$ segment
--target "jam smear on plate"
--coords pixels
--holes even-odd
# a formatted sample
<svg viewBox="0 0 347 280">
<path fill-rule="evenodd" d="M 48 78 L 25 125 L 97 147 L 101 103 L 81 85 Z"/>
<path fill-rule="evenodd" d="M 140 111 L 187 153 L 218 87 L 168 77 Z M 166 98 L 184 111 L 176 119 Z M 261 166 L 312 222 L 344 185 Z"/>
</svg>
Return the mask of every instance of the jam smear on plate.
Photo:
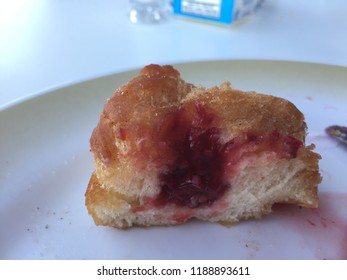
<svg viewBox="0 0 347 280">
<path fill-rule="evenodd" d="M 300 242 L 301 250 L 312 250 L 316 259 L 347 259 L 347 194 L 342 192 L 321 192 L 319 195 L 319 207 L 316 209 L 302 208 L 292 205 L 278 204 L 273 207 L 274 213 L 269 219 L 272 219 L 283 226 L 289 232 L 296 233 L 300 238 Z"/>
</svg>

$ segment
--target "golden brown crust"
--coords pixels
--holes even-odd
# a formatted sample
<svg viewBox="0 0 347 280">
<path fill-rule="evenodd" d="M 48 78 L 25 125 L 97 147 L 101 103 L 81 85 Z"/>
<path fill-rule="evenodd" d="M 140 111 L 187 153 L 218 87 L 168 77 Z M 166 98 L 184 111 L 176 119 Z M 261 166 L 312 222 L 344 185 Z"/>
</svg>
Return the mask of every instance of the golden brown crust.
<svg viewBox="0 0 347 280">
<path fill-rule="evenodd" d="M 180 77 L 179 73 L 171 66 L 167 66 L 161 67 L 157 65 L 149 65 L 140 72 L 140 75 L 116 91 L 114 95 L 108 100 L 102 113 L 98 125 L 94 130 L 90 142 L 92 152 L 98 157 L 102 158 L 105 163 L 118 160 L 114 157 L 118 152 L 117 147 L 115 145 L 115 139 L 126 140 L 131 149 L 136 149 L 136 141 L 140 138 L 150 137 L 155 134 L 155 130 L 158 124 L 163 117 L 170 109 L 178 106 L 180 101 L 183 99 L 193 86 L 184 82 Z"/>
<path fill-rule="evenodd" d="M 289 135 L 299 139 L 303 140 L 306 134 L 306 126 L 303 114 L 289 101 L 278 97 L 252 92 L 245 92 L 231 88 L 230 83 L 226 82 L 219 87 L 214 87 L 210 89 L 196 89 L 186 98 L 190 100 L 198 100 L 209 105 L 219 116 L 223 121 L 223 129 L 232 130 L 237 135 L 243 131 L 250 131 L 256 133 L 261 133 L 265 131 L 277 131 L 285 135 Z"/>
<path fill-rule="evenodd" d="M 301 148 L 298 152 L 297 157 L 301 159 L 305 167 L 305 171 L 302 176 L 302 183 L 304 187 L 302 188 L 305 192 L 305 196 L 310 199 L 311 203 L 305 203 L 305 201 L 295 201 L 298 205 L 308 208 L 318 208 L 318 185 L 322 182 L 322 178 L 320 175 L 318 165 L 319 167 L 319 161 L 322 157 L 318 154 L 313 152 L 316 145 L 312 144 L 308 146 Z"/>
<path fill-rule="evenodd" d="M 125 196 L 115 192 L 112 192 L 102 187 L 95 174 L 93 173 L 88 184 L 88 187 L 85 194 L 86 204 L 89 213 L 94 219 L 95 224 L 99 225 L 103 225 L 114 226 L 114 221 L 107 221 L 100 219 L 97 213 L 97 205 L 102 204 L 104 208 L 111 212 L 116 211 L 121 207 L 123 202 L 128 200 Z M 131 204 L 136 205 L 136 201 L 127 201 Z"/>
</svg>

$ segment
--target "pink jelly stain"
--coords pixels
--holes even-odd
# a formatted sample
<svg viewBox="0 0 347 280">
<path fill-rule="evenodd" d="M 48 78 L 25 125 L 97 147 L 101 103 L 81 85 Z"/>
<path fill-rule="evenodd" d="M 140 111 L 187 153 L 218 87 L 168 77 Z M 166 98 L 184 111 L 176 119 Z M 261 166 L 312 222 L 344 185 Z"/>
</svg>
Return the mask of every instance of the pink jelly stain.
<svg viewBox="0 0 347 280">
<path fill-rule="evenodd" d="M 282 204 L 274 206 L 274 216 L 277 216 L 276 222 L 283 223 L 283 227 L 298 234 L 302 241 L 300 245 L 304 249 L 311 248 L 316 259 L 347 259 L 347 193 L 327 192 L 323 192 L 319 194 L 319 207 L 316 209 L 301 208 L 293 205 L 282 205 Z"/>
<path fill-rule="evenodd" d="M 306 139 L 306 143 L 314 143 L 318 149 L 319 148 L 321 150 L 330 150 L 338 148 L 339 145 L 337 141 L 334 141 L 329 135 L 325 134 L 309 134 Z"/>
</svg>

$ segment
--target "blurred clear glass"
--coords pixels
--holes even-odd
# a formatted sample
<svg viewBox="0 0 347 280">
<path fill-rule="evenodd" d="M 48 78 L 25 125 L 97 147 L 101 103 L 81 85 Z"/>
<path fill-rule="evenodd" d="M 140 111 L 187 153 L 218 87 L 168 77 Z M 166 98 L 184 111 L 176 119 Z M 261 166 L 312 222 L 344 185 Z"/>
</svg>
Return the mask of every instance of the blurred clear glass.
<svg viewBox="0 0 347 280">
<path fill-rule="evenodd" d="M 147 24 L 160 23 L 166 21 L 171 18 L 173 12 L 172 5 L 173 0 L 129 0 L 129 18 L 131 22 L 136 23 L 142 23 Z"/>
</svg>

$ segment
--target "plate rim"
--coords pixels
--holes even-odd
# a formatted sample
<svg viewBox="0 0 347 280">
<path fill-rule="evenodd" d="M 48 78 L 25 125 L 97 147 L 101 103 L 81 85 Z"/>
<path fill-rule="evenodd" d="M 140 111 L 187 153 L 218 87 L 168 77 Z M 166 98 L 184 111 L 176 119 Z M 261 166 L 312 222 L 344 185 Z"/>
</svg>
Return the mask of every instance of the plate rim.
<svg viewBox="0 0 347 280">
<path fill-rule="evenodd" d="M 128 75 L 132 72 L 139 72 L 145 65 L 141 67 L 130 67 L 130 68 L 118 71 L 101 73 L 80 79 L 70 80 L 63 82 L 58 83 L 54 85 L 46 87 L 41 90 L 35 91 L 33 92 L 0 105 L 0 114 L 7 110 L 26 102 L 37 99 L 45 95 L 52 94 L 53 92 L 74 86 L 77 86 L 84 83 L 122 74 Z M 267 59 L 222 59 L 200 60 L 187 61 L 167 63 L 162 63 L 159 65 L 166 65 L 170 64 L 176 68 L 184 67 L 186 65 L 192 65 L 214 63 L 240 63 L 244 62 L 249 63 L 265 63 L 284 64 L 314 66 L 318 67 L 339 69 L 342 71 L 347 71 L 347 66 L 340 65 L 306 61 L 295 60 Z M 152 64 L 158 64 L 157 62 Z"/>
</svg>

